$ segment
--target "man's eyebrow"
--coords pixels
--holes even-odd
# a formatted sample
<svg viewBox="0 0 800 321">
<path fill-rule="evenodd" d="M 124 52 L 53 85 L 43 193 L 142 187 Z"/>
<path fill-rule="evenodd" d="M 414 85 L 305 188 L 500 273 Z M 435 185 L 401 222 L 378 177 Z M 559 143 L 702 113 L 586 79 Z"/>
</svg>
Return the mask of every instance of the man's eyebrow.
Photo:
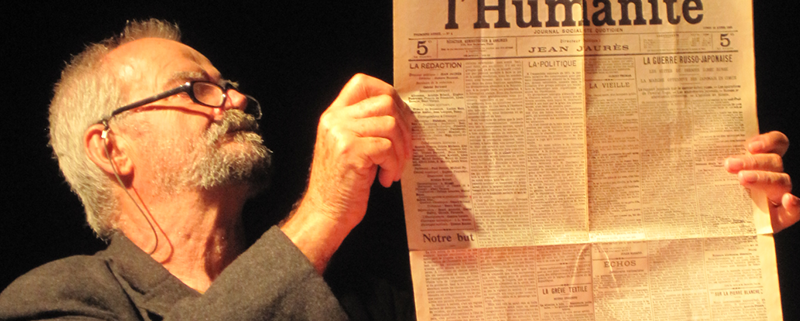
<svg viewBox="0 0 800 321">
<path fill-rule="evenodd" d="M 214 82 L 208 74 L 204 72 L 194 71 L 178 71 L 173 73 L 167 83 L 167 87 L 173 86 L 187 82 L 194 81 L 203 81 Z M 227 79 L 221 79 L 215 83 L 225 88 L 225 85 L 229 83 L 235 87 L 238 87 L 238 83 L 231 81 Z"/>
<path fill-rule="evenodd" d="M 195 71 L 178 71 L 173 73 L 169 80 L 167 82 L 168 86 L 171 86 L 177 83 L 181 83 L 191 81 L 209 81 L 210 78 L 207 73 Z"/>
</svg>

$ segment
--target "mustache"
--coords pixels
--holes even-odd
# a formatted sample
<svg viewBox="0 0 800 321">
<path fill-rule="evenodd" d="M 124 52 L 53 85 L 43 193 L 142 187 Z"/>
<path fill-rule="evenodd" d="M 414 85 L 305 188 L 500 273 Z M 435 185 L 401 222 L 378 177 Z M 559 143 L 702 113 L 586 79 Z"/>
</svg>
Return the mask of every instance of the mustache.
<svg viewBox="0 0 800 321">
<path fill-rule="evenodd" d="M 221 120 L 212 124 L 206 131 L 207 142 L 212 143 L 216 143 L 219 139 L 227 134 L 243 131 L 244 132 L 252 132 L 260 135 L 258 123 L 254 117 L 241 111 L 241 110 L 232 109 L 225 112 Z"/>
</svg>

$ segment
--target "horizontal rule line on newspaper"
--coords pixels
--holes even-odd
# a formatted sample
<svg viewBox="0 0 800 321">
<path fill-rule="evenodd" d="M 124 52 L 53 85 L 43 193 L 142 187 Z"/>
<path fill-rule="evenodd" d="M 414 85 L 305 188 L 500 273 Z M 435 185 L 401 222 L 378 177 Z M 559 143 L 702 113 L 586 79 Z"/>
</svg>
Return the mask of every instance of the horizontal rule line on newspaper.
<svg viewBox="0 0 800 321">
<path fill-rule="evenodd" d="M 518 56 L 490 57 L 460 58 L 439 58 L 417 59 L 408 59 L 409 62 L 449 61 L 468 61 L 491 60 L 516 59 L 542 59 L 565 58 L 592 57 L 623 56 L 653 56 L 676 55 L 703 54 L 728 53 L 738 53 L 738 50 L 718 50 L 714 51 L 700 51 L 682 52 L 682 51 L 658 53 L 647 53 L 603 54 L 580 54 L 570 55 L 534 56 L 536 55 Z"/>
<path fill-rule="evenodd" d="M 561 37 L 573 35 L 581 35 L 574 33 L 569 33 L 565 34 L 542 34 L 520 35 L 501 36 L 491 37 L 456 37 L 443 35 L 441 36 L 433 35 L 429 36 L 421 35 L 417 37 L 410 37 L 407 39 L 411 41 L 426 40 L 446 40 L 469 39 L 489 39 L 512 38 L 531 38 L 554 37 Z M 675 37 L 676 34 L 704 34 L 724 32 L 725 33 L 736 33 L 740 31 L 734 29 L 716 30 L 690 31 L 677 32 L 666 34 L 662 32 L 629 32 L 631 27 L 625 27 L 626 31 L 623 34 L 627 36 L 638 35 L 662 35 L 666 37 Z M 607 29 L 609 28 L 593 27 L 583 27 L 584 31 L 591 31 L 601 29 Z M 596 33 L 588 32 L 584 35 L 591 35 L 595 34 L 599 36 L 605 35 L 607 33 L 605 32 Z M 579 26 L 577 27 L 562 27 L 562 29 L 571 29 L 582 28 Z M 554 29 L 557 31 L 561 29 Z"/>
</svg>

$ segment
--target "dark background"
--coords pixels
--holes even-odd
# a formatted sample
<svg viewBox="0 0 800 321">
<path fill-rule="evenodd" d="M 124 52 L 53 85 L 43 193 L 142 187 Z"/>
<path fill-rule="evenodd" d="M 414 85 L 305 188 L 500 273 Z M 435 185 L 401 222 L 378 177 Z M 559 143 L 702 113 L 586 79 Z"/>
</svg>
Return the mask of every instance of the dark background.
<svg viewBox="0 0 800 321">
<path fill-rule="evenodd" d="M 226 77 L 241 82 L 242 90 L 257 97 L 265 108 L 261 124 L 267 144 L 274 152 L 273 188 L 247 204 L 245 210 L 251 237 L 258 235 L 284 215 L 302 192 L 306 181 L 318 117 L 354 73 L 363 72 L 392 83 L 392 5 L 390 0 L 342 1 L 261 1 L 241 2 L 199 1 L 111 4 L 104 2 L 7 4 L 0 5 L 0 66 L 4 80 L 1 86 L 0 117 L 2 121 L 2 159 L 0 192 L 0 290 L 23 272 L 49 261 L 74 254 L 90 254 L 104 247 L 103 243 L 95 239 L 84 221 L 82 206 L 63 180 L 47 146 L 47 107 L 64 61 L 90 43 L 109 37 L 122 29 L 127 19 L 161 18 L 177 22 L 182 29 L 184 42 L 207 56 Z M 799 73 L 797 6 L 788 2 L 759 0 L 754 2 L 757 87 L 761 131 L 779 130 L 800 141 L 795 100 L 800 87 L 793 77 Z M 400 290 L 410 292 L 411 286 L 400 188 L 397 183 L 390 189 L 374 188 L 367 217 L 353 232 L 332 261 L 329 271 L 334 275 L 373 275 Z M 785 320 L 800 320 L 800 278 L 795 273 L 800 265 L 794 251 L 800 244 L 800 228 L 793 227 L 775 236 Z M 800 148 L 793 148 L 785 158 L 787 170 L 796 180 L 800 175 Z"/>
</svg>

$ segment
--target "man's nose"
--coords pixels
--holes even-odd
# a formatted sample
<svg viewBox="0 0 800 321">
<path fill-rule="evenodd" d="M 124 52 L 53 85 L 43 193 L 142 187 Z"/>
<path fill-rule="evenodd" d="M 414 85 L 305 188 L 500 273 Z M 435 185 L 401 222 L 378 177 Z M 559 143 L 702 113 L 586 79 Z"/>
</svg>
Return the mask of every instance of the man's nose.
<svg viewBox="0 0 800 321">
<path fill-rule="evenodd" d="M 238 109 L 244 111 L 247 106 L 248 102 L 247 97 L 243 94 L 236 90 L 231 88 L 226 90 L 226 94 L 228 98 L 227 98 L 223 107 L 225 110 L 232 109 Z"/>
</svg>

